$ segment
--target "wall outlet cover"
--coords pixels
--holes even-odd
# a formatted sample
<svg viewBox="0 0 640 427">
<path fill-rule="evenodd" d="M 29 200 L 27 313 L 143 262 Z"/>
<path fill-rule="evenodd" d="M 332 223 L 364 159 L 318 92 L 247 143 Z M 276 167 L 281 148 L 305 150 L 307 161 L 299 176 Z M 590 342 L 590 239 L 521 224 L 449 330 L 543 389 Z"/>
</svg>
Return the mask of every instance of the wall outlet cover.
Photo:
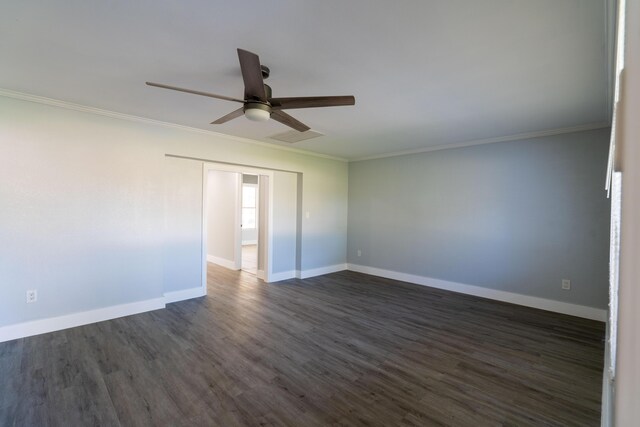
<svg viewBox="0 0 640 427">
<path fill-rule="evenodd" d="M 32 303 L 37 301 L 37 290 L 27 290 L 26 296 L 27 302 L 28 303 Z"/>
</svg>

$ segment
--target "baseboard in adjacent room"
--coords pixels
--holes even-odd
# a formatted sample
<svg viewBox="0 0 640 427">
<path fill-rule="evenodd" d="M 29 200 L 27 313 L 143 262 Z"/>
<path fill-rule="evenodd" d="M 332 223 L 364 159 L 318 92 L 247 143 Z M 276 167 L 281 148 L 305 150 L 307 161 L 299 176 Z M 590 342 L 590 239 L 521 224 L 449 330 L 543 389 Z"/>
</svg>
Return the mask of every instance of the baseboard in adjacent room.
<svg viewBox="0 0 640 427">
<path fill-rule="evenodd" d="M 339 264 L 322 267 L 311 269 L 299 271 L 296 272 L 296 277 L 303 279 L 323 275 L 345 270 L 347 270 L 349 266 L 345 263 L 341 263 L 343 264 Z"/>
<path fill-rule="evenodd" d="M 593 307 L 579 305 L 557 301 L 510 292 L 453 282 L 389 270 L 354 264 L 348 264 L 349 270 L 386 278 L 466 294 L 515 304 L 560 313 L 605 322 L 607 317 L 606 310 Z"/>
<path fill-rule="evenodd" d="M 16 339 L 70 328 L 122 317 L 165 308 L 165 297 L 151 299 L 107 307 L 65 315 L 55 317 L 36 320 L 0 327 L 0 342 L 8 341 Z"/>
<path fill-rule="evenodd" d="M 232 270 L 238 270 L 238 269 L 233 261 L 218 257 L 211 255 L 207 255 L 207 261 L 221 266 Z"/>
<path fill-rule="evenodd" d="M 172 303 L 189 299 L 201 297 L 206 296 L 206 292 L 203 287 L 199 286 L 200 287 L 191 288 L 177 291 L 167 292 L 164 295 L 166 304 Z"/>
</svg>

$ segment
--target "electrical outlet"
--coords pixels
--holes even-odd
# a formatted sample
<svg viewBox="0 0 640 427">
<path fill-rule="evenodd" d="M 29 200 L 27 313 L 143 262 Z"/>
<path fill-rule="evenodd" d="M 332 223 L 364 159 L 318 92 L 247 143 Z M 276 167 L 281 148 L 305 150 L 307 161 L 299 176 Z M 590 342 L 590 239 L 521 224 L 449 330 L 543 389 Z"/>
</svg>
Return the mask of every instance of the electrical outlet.
<svg viewBox="0 0 640 427">
<path fill-rule="evenodd" d="M 26 297 L 26 302 L 29 303 L 33 303 L 37 301 L 37 290 L 27 290 Z"/>
<path fill-rule="evenodd" d="M 568 279 L 563 279 L 562 282 L 562 289 L 565 290 L 570 290 L 571 288 L 571 281 Z"/>
<path fill-rule="evenodd" d="M 362 254 L 362 252 L 359 248 L 357 251 L 357 255 L 359 258 Z"/>
</svg>

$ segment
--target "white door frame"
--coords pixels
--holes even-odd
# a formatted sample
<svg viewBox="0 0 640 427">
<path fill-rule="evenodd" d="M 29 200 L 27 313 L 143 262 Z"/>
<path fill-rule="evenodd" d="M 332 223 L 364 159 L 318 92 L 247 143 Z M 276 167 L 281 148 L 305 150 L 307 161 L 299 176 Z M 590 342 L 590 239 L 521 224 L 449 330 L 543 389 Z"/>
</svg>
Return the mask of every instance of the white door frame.
<svg viewBox="0 0 640 427">
<path fill-rule="evenodd" d="M 263 263 L 265 271 L 258 271 L 258 277 L 262 279 L 266 282 L 270 282 L 272 275 L 272 260 L 273 238 L 272 234 L 273 212 L 273 203 L 274 171 L 244 166 L 211 162 L 203 162 L 202 226 L 202 239 L 201 243 L 202 253 L 202 284 L 203 292 L 206 296 L 207 290 L 207 220 L 208 216 L 207 207 L 208 181 L 208 175 L 209 171 L 221 171 L 238 173 L 240 177 L 239 184 L 238 200 L 236 200 L 236 210 L 237 212 L 235 236 L 235 251 L 236 265 L 240 264 L 241 254 L 241 231 L 240 227 L 241 219 L 241 198 L 242 174 L 250 174 L 268 177 L 268 187 L 266 203 L 266 221 L 262 222 L 266 225 L 266 241 L 264 245 L 265 251 Z"/>
</svg>

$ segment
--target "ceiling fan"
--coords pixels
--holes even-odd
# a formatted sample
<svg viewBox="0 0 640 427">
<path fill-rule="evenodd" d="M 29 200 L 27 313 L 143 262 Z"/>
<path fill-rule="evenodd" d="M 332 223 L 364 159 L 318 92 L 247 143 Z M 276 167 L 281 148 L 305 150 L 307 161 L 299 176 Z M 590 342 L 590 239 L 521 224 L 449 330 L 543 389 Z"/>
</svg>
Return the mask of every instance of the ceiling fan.
<svg viewBox="0 0 640 427">
<path fill-rule="evenodd" d="M 242 107 L 212 122 L 211 124 L 223 124 L 244 114 L 249 119 L 255 121 L 266 121 L 271 118 L 298 131 L 303 132 L 309 130 L 309 127 L 283 111 L 287 109 L 308 108 L 354 105 L 355 101 L 354 96 L 287 97 L 279 98 L 272 97 L 271 87 L 264 83 L 264 79 L 269 77 L 270 71 L 268 67 L 260 64 L 259 57 L 254 53 L 241 49 L 237 49 L 244 85 L 244 100 L 201 91 L 182 88 L 158 83 L 146 82 L 147 85 L 230 101 L 242 103 Z"/>
</svg>

